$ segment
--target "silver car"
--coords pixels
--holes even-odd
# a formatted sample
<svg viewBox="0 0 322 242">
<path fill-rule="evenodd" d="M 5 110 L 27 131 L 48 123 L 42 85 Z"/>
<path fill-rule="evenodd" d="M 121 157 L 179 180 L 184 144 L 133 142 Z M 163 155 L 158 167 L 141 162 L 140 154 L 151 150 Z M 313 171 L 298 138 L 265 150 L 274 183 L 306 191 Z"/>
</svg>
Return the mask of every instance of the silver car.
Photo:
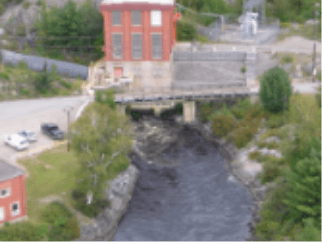
<svg viewBox="0 0 322 242">
<path fill-rule="evenodd" d="M 22 136 L 23 137 L 29 141 L 29 142 L 33 142 L 37 141 L 36 133 L 32 131 L 27 130 L 23 130 L 19 132 L 18 131 L 18 135 Z"/>
</svg>

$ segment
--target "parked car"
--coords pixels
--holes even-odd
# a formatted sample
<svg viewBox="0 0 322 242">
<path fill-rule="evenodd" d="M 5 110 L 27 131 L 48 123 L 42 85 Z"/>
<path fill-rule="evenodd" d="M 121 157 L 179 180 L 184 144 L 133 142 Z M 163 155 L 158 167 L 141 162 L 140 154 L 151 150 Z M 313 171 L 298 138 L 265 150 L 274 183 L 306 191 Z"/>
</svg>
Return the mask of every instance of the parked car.
<svg viewBox="0 0 322 242">
<path fill-rule="evenodd" d="M 53 139 L 60 139 L 60 140 L 64 139 L 64 135 L 63 131 L 60 130 L 56 124 L 52 123 L 46 123 L 41 125 L 41 131 L 45 134 L 52 138 Z"/>
<path fill-rule="evenodd" d="M 28 148 L 29 144 L 27 139 L 17 134 L 12 134 L 14 135 L 9 135 L 5 137 L 5 144 L 11 146 L 17 150 L 19 150 L 20 151 L 25 149 Z"/>
<path fill-rule="evenodd" d="M 35 142 L 37 140 L 36 135 L 36 133 L 32 131 L 27 130 L 23 130 L 17 133 L 19 134 L 19 135 L 25 138 L 30 142 Z"/>
</svg>

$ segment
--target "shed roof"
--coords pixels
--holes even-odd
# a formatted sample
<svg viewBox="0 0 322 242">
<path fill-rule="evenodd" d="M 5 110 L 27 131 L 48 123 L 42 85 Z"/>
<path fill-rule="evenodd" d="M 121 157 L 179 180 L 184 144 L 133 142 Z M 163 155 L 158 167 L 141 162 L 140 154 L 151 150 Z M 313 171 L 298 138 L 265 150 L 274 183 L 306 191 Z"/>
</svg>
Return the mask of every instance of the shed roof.
<svg viewBox="0 0 322 242">
<path fill-rule="evenodd" d="M 24 172 L 24 171 L 10 164 L 9 164 L 2 160 L 0 160 L 0 182 L 17 177 L 25 173 Z"/>
</svg>

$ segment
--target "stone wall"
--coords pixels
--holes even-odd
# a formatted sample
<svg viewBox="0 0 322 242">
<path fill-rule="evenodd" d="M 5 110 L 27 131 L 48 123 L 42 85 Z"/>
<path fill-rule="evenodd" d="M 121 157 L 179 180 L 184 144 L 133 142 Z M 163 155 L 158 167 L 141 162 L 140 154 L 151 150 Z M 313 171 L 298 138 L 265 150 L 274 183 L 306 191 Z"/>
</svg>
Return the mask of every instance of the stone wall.
<svg viewBox="0 0 322 242">
<path fill-rule="evenodd" d="M 129 203 L 132 197 L 135 187 L 136 182 L 139 176 L 139 171 L 134 165 L 130 165 L 128 169 L 120 174 L 119 174 L 117 178 L 110 182 L 109 187 L 106 192 L 106 196 L 111 203 L 110 207 L 105 210 L 100 214 L 90 223 L 81 225 L 81 237 L 76 241 L 103 241 L 112 240 L 117 230 L 119 222 L 123 215 L 126 211 Z"/>
<path fill-rule="evenodd" d="M 253 80 L 255 79 L 255 72 L 256 52 L 228 51 L 215 51 L 206 46 L 198 50 L 194 49 L 190 50 L 186 50 L 174 51 L 173 56 L 173 81 L 172 86 L 175 87 L 211 86 L 213 84 L 231 82 L 237 81 L 251 86 Z M 242 67 L 246 67 L 246 72 L 242 72 Z"/>
</svg>

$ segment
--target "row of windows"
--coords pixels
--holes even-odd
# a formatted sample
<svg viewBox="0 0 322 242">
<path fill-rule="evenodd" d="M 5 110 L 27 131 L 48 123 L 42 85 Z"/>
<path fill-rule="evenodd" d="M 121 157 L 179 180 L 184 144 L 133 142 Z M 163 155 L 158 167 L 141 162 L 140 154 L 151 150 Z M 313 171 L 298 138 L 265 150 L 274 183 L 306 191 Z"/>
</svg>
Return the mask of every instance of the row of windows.
<svg viewBox="0 0 322 242">
<path fill-rule="evenodd" d="M 162 24 L 162 12 L 158 10 L 154 10 L 152 11 L 151 12 L 151 26 L 161 26 Z M 115 26 L 121 26 L 122 24 L 122 16 L 121 11 L 113 11 L 112 14 L 112 25 Z M 132 11 L 131 13 L 131 17 L 132 25 L 142 25 L 141 11 Z"/>
<path fill-rule="evenodd" d="M 115 33 L 112 36 L 113 59 L 123 59 L 123 43 L 122 34 Z M 152 38 L 151 37 L 152 45 L 152 59 L 162 59 L 162 35 L 160 34 L 151 34 Z M 142 34 L 138 33 L 134 34 L 132 34 L 132 58 L 135 59 L 142 59 Z"/>
<path fill-rule="evenodd" d="M 15 202 L 11 204 L 11 215 L 12 217 L 16 216 L 20 214 L 19 202 Z M 0 207 L 0 221 L 4 221 L 5 219 L 5 211 L 4 207 Z"/>
</svg>

